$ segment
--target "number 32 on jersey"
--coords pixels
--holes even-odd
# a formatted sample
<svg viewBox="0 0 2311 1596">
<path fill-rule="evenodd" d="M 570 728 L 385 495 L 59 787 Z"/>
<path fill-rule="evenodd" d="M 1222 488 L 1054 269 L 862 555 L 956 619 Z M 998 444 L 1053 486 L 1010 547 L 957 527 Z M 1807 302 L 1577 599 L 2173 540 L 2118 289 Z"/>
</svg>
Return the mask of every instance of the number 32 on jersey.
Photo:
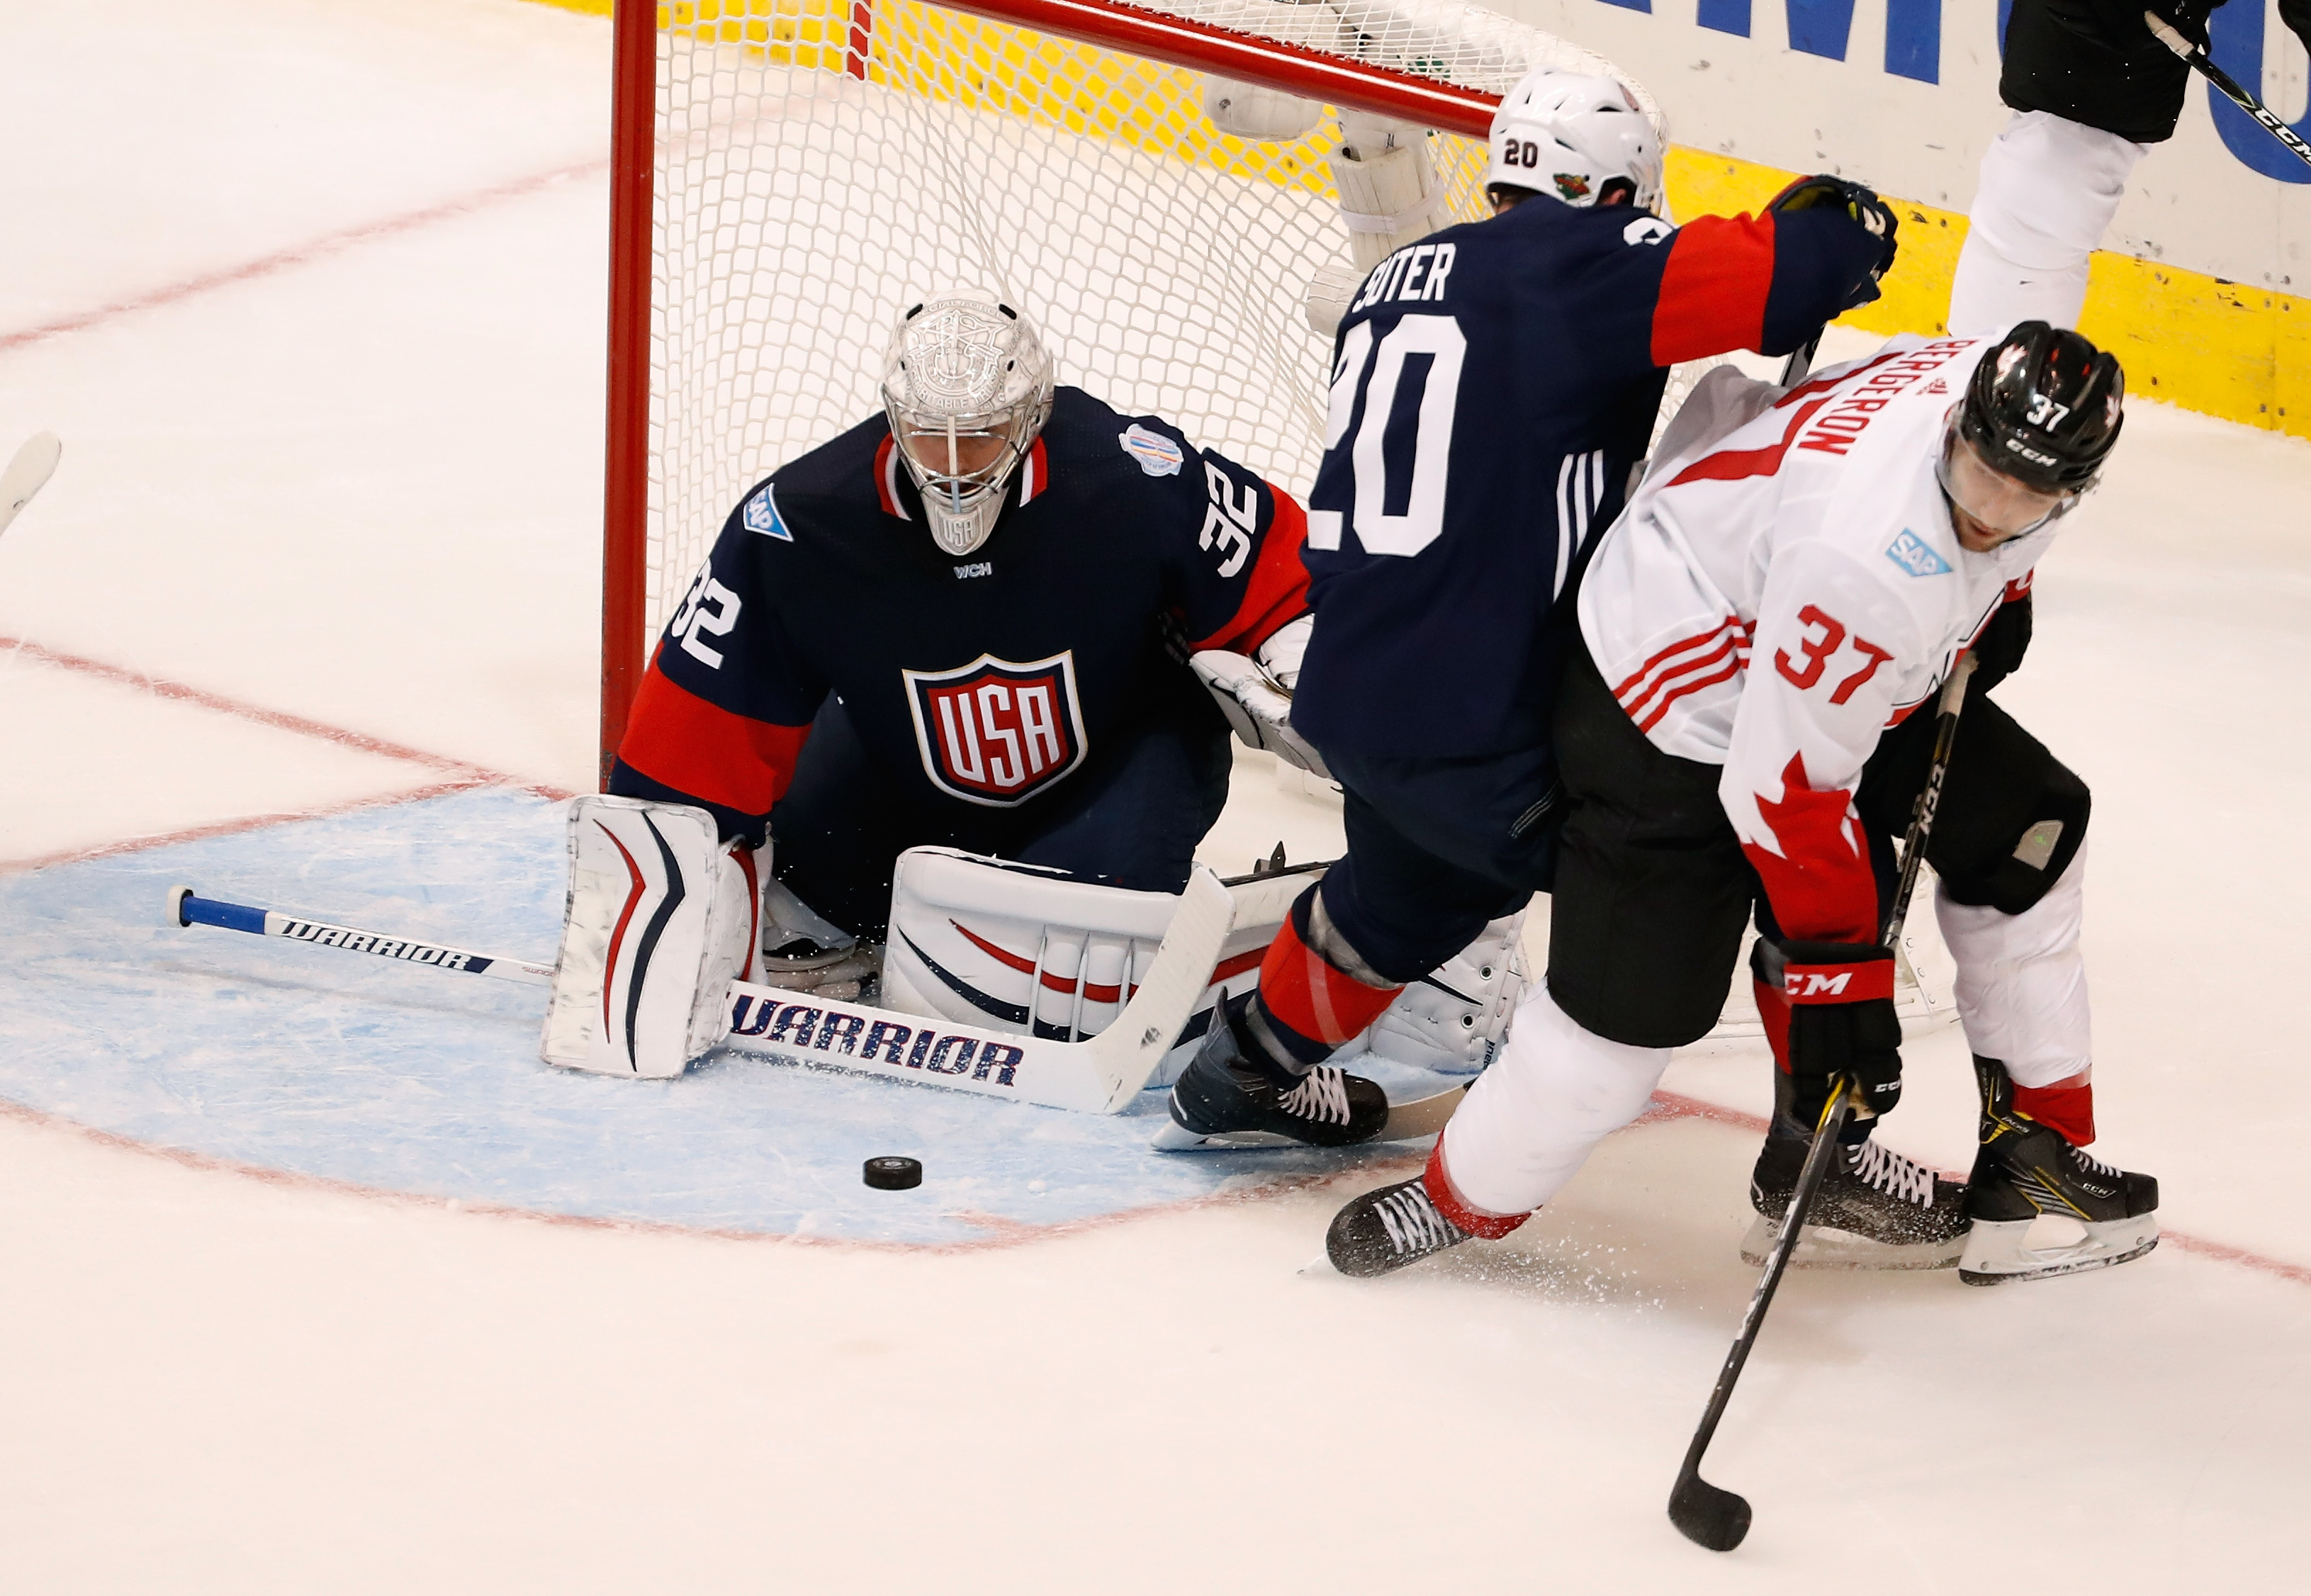
<svg viewBox="0 0 2311 1596">
<path fill-rule="evenodd" d="M 1369 321 L 1355 325 L 1343 338 L 1330 388 L 1325 461 L 1312 500 L 1330 500 L 1330 507 L 1310 506 L 1308 545 L 1317 550 L 1339 550 L 1344 527 L 1352 528 L 1366 554 L 1411 557 L 1429 545 L 1443 533 L 1447 468 L 1467 342 L 1454 318 L 1445 314 L 1407 314 L 1380 337 Z M 1353 492 L 1344 494 L 1338 481 L 1340 446 L 1355 423 L 1347 458 Z"/>
</svg>

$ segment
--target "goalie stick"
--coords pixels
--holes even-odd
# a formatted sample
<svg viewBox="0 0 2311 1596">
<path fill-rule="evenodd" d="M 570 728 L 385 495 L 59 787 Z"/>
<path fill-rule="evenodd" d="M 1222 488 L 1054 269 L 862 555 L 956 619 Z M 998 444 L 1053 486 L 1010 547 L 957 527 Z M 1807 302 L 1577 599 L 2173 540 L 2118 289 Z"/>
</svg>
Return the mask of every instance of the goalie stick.
<svg viewBox="0 0 2311 1596">
<path fill-rule="evenodd" d="M 19 448 L 4 471 L 0 471 L 0 532 L 4 532 L 16 516 L 52 475 L 61 456 L 61 442 L 53 432 L 44 432 L 34 436 Z"/>
<path fill-rule="evenodd" d="M 2212 61 L 2204 49 L 2193 43 L 2155 12 L 2143 13 L 2144 22 L 2158 41 L 2203 77 L 2218 91 L 2263 127 L 2299 160 L 2311 165 L 2311 144 Z"/>
<path fill-rule="evenodd" d="M 1842 1076 L 1835 1081 L 1792 1195 L 1759 1280 L 1687 1453 L 1669 1501 L 1669 1517 L 1682 1534 L 1708 1549 L 1731 1552 L 1743 1541 L 1751 1523 L 1752 1511 L 1746 1498 L 1702 1479 L 1698 1467 L 1730 1400 L 1795 1245 L 1807 1213 L 1825 1177 L 1830 1156 L 1855 1104 L 1851 1082 Z M 1967 687 L 1976 661 L 1970 653 L 1963 658 L 1940 692 L 1931 768 L 1905 839 L 1903 860 L 1894 900 L 1880 938 L 1885 946 L 1896 946 L 1917 880 L 1949 762 Z"/>
<path fill-rule="evenodd" d="M 722 1044 L 738 1050 L 1059 1108 L 1116 1113 L 1143 1089 L 1199 1004 L 1236 916 L 1266 907 L 1238 900 L 1279 890 L 1272 877 L 1232 892 L 1207 869 L 1197 867 L 1145 979 L 1115 1021 L 1087 1042 L 1060 1042 L 735 981 L 726 999 L 732 1021 Z M 458 949 L 268 909 L 203 898 L 181 885 L 168 894 L 166 923 L 178 927 L 204 925 L 399 960 L 406 964 L 550 986 L 554 965 Z"/>
<path fill-rule="evenodd" d="M 169 889 L 165 923 L 177 929 L 200 925 L 342 949 L 429 967 L 536 985 L 551 984 L 553 965 L 484 954 L 332 923 L 285 911 L 198 897 L 190 886 L 178 885 Z"/>
</svg>

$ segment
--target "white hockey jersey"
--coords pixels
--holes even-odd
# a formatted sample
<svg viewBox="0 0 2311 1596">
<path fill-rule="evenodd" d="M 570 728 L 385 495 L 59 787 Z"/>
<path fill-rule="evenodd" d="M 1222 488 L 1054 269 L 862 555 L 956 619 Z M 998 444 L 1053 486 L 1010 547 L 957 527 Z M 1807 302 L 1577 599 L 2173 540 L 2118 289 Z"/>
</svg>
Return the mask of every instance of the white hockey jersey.
<svg viewBox="0 0 2311 1596">
<path fill-rule="evenodd" d="M 1944 428 L 1989 340 L 1901 336 L 1865 361 L 1830 369 L 1784 394 L 1724 371 L 1698 389 L 1696 424 L 1676 426 L 1623 515 L 1601 541 L 1578 600 L 1582 631 L 1602 677 L 1650 741 L 1668 754 L 1725 767 L 1719 795 L 1787 937 L 1815 941 L 1874 942 L 1879 933 L 1876 892 L 1851 795 L 1883 731 L 1927 702 L 2007 597 L 2027 592 L 2032 569 L 2054 535 L 2053 523 L 1985 554 L 1960 548 L 1934 471 Z"/>
</svg>

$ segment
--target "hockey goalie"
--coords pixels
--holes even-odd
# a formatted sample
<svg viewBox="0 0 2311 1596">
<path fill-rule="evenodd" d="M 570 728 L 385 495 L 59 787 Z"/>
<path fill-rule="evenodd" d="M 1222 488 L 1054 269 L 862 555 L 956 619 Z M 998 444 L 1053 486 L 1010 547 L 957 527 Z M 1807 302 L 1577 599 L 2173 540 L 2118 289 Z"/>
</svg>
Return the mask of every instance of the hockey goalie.
<svg viewBox="0 0 2311 1596">
<path fill-rule="evenodd" d="M 571 822 L 572 889 L 548 1060 L 624 1074 L 672 1074 L 717 1041 L 729 979 L 1057 1042 L 1095 1036 L 1119 1016 L 1152 964 L 1228 785 L 1230 734 L 1321 772 L 1289 725 L 1289 696 L 1308 634 L 1302 507 L 1251 470 L 1198 447 L 1160 417 L 1122 415 L 1080 389 L 1059 385 L 1031 321 L 991 293 L 931 296 L 902 318 L 885 363 L 882 412 L 782 467 L 743 496 L 661 639 L 621 746 L 607 800 L 583 802 Z M 1406 1062 L 1466 1072 L 1487 1060 L 1516 994 L 1518 920 L 1501 920 L 1375 1032 Z M 1283 912 L 1246 900 L 1179 1042 L 1200 1036 L 1218 990 L 1248 988 Z"/>
</svg>

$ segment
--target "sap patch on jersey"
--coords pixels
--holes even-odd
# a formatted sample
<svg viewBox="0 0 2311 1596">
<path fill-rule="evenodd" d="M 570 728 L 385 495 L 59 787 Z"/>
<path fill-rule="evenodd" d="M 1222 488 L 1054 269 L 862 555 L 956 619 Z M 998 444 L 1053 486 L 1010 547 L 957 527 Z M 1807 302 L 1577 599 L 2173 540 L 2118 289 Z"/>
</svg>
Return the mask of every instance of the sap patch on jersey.
<svg viewBox="0 0 2311 1596">
<path fill-rule="evenodd" d="M 1124 451 L 1133 458 L 1147 476 L 1177 475 L 1181 471 L 1184 458 L 1182 447 L 1174 440 L 1135 423 L 1120 435 L 1118 440 Z"/>
<path fill-rule="evenodd" d="M 1950 574 L 1953 568 L 1936 550 L 1913 531 L 1905 528 L 1885 551 L 1886 556 L 1913 577 L 1923 578 Z"/>
<path fill-rule="evenodd" d="M 921 764 L 932 783 L 955 798 L 988 807 L 1014 807 L 1055 784 L 1081 764 L 1089 753 L 1078 702 L 1072 650 L 1032 663 L 1017 664 L 984 653 L 967 666 L 944 672 L 903 671 Z"/>
<path fill-rule="evenodd" d="M 777 510 L 772 484 L 766 484 L 746 501 L 741 510 L 741 523 L 749 531 L 785 541 L 793 542 L 792 535 Z"/>
</svg>

